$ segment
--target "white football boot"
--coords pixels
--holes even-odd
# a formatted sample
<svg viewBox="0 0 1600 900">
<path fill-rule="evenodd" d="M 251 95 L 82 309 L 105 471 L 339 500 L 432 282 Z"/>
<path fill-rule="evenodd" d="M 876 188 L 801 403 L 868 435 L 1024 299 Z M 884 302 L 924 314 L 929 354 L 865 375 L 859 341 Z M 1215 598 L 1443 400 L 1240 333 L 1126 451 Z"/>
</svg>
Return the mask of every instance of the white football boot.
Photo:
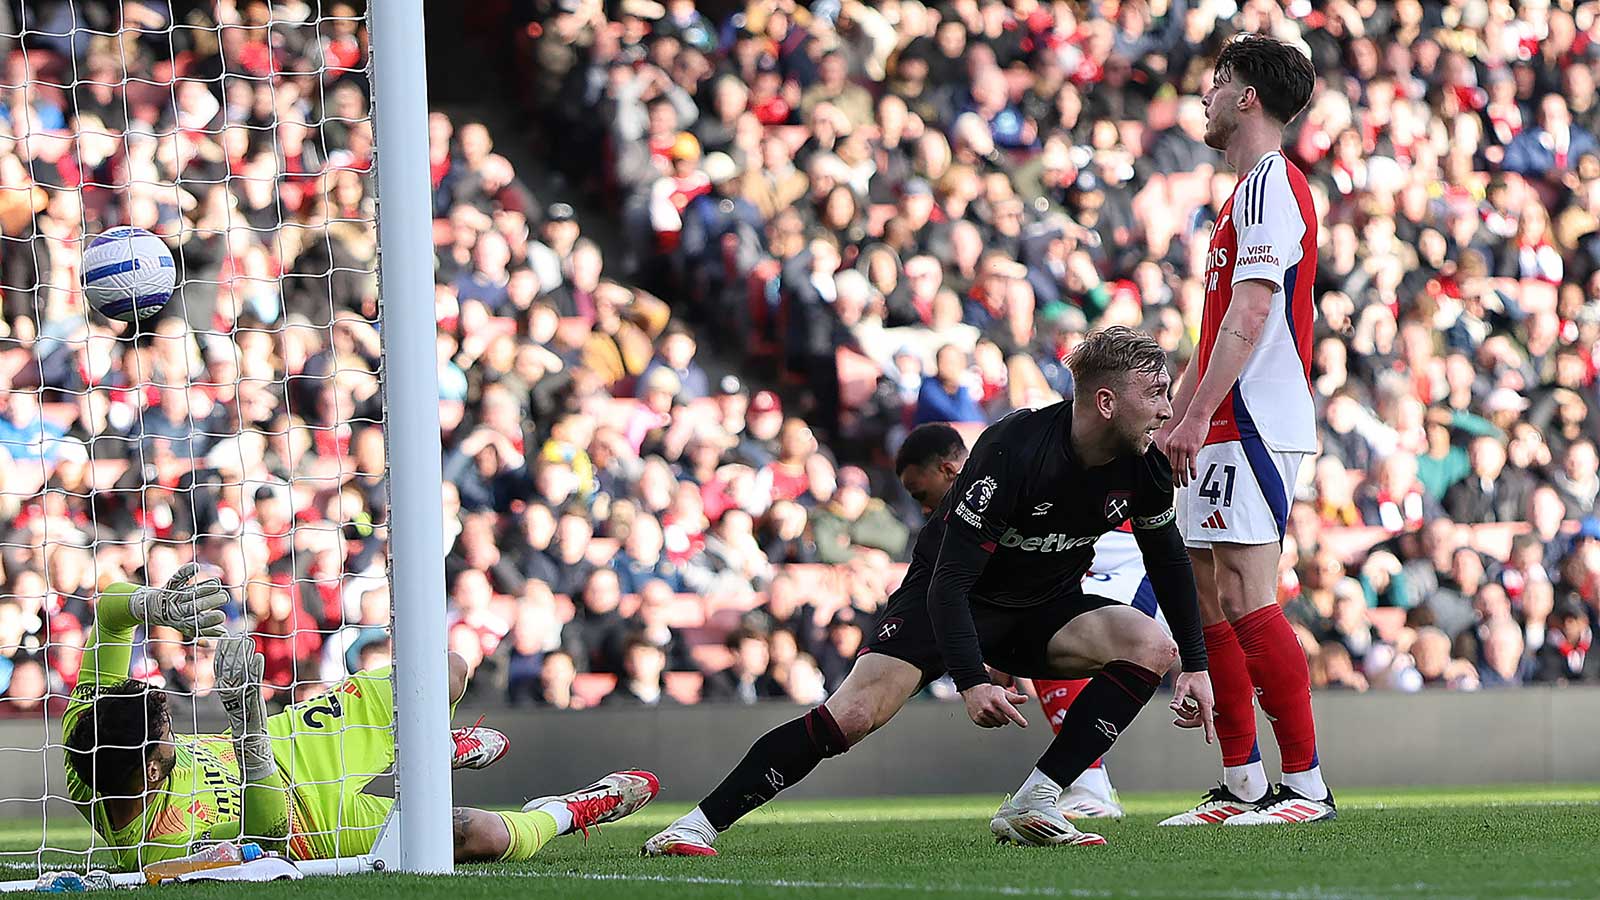
<svg viewBox="0 0 1600 900">
<path fill-rule="evenodd" d="M 999 843 L 1013 843 L 1030 846 L 1047 846 L 1066 845 L 1089 846 L 1103 845 L 1107 842 L 1102 836 L 1081 831 L 1072 824 L 1057 805 L 1061 798 L 1048 796 L 1038 790 L 1006 798 L 991 820 L 991 829 Z"/>
<path fill-rule="evenodd" d="M 454 746 L 451 769 L 486 769 L 505 756 L 509 749 L 509 740 L 506 735 L 494 729 L 476 724 L 466 728 L 454 729 L 451 733 Z"/>
<path fill-rule="evenodd" d="M 1219 785 L 1207 792 L 1200 803 L 1191 809 L 1168 818 L 1157 824 L 1161 826 L 1184 826 L 1220 824 L 1257 811 L 1270 796 L 1270 792 L 1260 801 L 1250 801 L 1240 798 L 1223 785 Z"/>
<path fill-rule="evenodd" d="M 1324 800 L 1309 800 L 1285 785 L 1278 785 L 1256 810 L 1229 818 L 1223 824 L 1237 826 L 1305 824 L 1333 820 L 1338 817 L 1334 799 L 1330 791 Z"/>
<path fill-rule="evenodd" d="M 1088 789 L 1074 785 L 1062 794 L 1057 806 L 1068 819 L 1089 819 L 1094 818 L 1121 819 L 1125 814 L 1116 791 L 1112 790 L 1108 798 Z"/>
<path fill-rule="evenodd" d="M 641 849 L 641 855 L 653 857 L 672 856 L 701 856 L 707 857 L 719 855 L 712 845 L 716 835 L 715 830 L 690 821 L 690 817 L 685 815 L 648 840 Z"/>
<path fill-rule="evenodd" d="M 579 830 L 587 837 L 589 828 L 602 824 L 614 822 L 634 813 L 654 799 L 659 790 L 659 781 L 653 773 L 640 770 L 626 770 L 609 775 L 582 789 L 564 795 L 540 797 L 529 801 L 521 808 L 523 812 L 533 811 L 550 802 L 563 802 L 573 817 L 572 830 Z"/>
</svg>

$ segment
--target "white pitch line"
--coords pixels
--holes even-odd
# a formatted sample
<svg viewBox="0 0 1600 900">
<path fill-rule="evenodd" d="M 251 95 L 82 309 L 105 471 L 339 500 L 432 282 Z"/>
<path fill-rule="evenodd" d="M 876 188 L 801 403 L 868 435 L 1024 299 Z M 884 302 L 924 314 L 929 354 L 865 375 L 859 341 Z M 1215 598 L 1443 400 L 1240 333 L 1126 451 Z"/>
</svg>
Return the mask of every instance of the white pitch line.
<svg viewBox="0 0 1600 900">
<path fill-rule="evenodd" d="M 992 885 L 970 885 L 777 879 L 746 879 L 704 876 L 569 872 L 521 871 L 514 875 L 548 879 L 651 884 L 666 884 L 832 891 L 945 893 L 1015 897 L 1053 897 L 1095 900 L 1102 898 L 1203 898 L 1207 900 L 1385 900 L 1401 893 L 1424 894 L 1436 899 L 1456 896 L 1442 893 L 1437 886 L 1424 883 L 1392 885 L 1369 892 L 1352 892 L 1311 888 L 1292 890 L 1244 890 L 1200 891 L 1189 889 L 1173 892 L 1155 892 L 1132 889 L 1107 890 L 1083 888 L 1027 887 Z M 1519 888 L 1572 887 L 1570 880 L 1544 882 L 1519 882 Z M 485 875 L 513 874 L 488 871 L 481 871 Z"/>
</svg>

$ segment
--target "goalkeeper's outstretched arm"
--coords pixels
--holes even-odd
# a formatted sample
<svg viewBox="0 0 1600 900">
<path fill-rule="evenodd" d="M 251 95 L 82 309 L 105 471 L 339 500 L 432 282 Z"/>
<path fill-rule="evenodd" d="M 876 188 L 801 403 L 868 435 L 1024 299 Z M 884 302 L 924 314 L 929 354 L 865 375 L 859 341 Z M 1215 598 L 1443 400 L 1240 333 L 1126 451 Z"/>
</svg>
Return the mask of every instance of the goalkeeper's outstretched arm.
<svg viewBox="0 0 1600 900">
<path fill-rule="evenodd" d="M 249 636 L 230 636 L 220 640 L 215 660 L 216 685 L 230 720 L 232 734 L 243 781 L 242 837 L 259 842 L 269 849 L 283 850 L 289 835 L 288 789 L 273 757 L 266 722 L 267 717 L 262 690 L 264 660 Z"/>
<path fill-rule="evenodd" d="M 83 714 L 91 709 L 99 693 L 128 681 L 136 627 L 142 625 L 173 627 L 187 639 L 223 635 L 223 608 L 229 597 L 214 578 L 197 582 L 200 567 L 192 562 L 181 567 L 161 586 L 140 586 L 125 582 L 113 583 L 98 597 L 94 622 L 88 634 L 80 666 L 79 681 L 63 717 L 63 735 L 72 736 Z M 67 777 L 70 796 L 80 804 L 88 804 L 96 794 L 90 778 L 81 777 L 74 763 L 74 741 L 67 740 Z M 78 742 L 80 751 L 102 743 L 92 732 Z M 80 806 L 86 815 L 90 814 L 89 806 Z"/>
</svg>

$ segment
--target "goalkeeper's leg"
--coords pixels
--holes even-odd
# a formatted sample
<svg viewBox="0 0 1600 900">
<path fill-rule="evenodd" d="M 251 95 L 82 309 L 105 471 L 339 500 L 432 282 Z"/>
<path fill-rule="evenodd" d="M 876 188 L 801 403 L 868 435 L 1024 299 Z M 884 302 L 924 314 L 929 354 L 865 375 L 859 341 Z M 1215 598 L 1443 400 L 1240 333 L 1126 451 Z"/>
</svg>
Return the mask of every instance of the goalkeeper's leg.
<svg viewBox="0 0 1600 900">
<path fill-rule="evenodd" d="M 526 861 L 554 837 L 578 831 L 586 835 L 591 827 L 620 820 L 648 804 L 660 789 L 654 774 L 642 771 L 625 771 L 612 774 L 585 788 L 564 795 L 540 798 L 529 802 L 518 812 L 493 812 L 463 807 L 453 810 L 453 833 L 456 861 L 461 862 L 486 861 Z"/>
</svg>

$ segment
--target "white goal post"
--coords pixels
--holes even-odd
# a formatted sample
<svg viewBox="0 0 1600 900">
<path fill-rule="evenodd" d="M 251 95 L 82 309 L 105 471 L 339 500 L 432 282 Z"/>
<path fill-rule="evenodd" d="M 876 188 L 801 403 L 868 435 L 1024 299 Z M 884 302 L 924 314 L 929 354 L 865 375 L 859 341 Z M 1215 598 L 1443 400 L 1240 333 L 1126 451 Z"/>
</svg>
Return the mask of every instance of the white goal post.
<svg viewBox="0 0 1600 900">
<path fill-rule="evenodd" d="M 390 440 L 391 595 L 395 598 L 395 692 L 397 723 L 397 804 L 390 828 L 399 832 L 392 868 L 410 872 L 450 873 L 453 869 L 448 683 L 442 524 L 440 426 L 436 358 L 428 147 L 423 0 L 373 0 L 371 11 L 375 47 L 380 36 L 385 45 L 372 53 L 381 213 L 378 218 L 381 288 L 389 326 L 384 340 L 386 421 L 390 434 L 428 438 Z"/>
<path fill-rule="evenodd" d="M 55 617 L 66 589 L 170 570 L 170 558 L 205 558 L 253 619 L 255 595 L 284 588 L 254 568 L 266 544 L 287 545 L 293 588 L 323 592 L 333 613 L 314 628 L 329 641 L 364 628 L 387 628 L 393 653 L 395 804 L 370 851 L 300 864 L 304 874 L 453 871 L 449 674 L 423 0 L 158 0 L 24 4 L 16 22 L 0 14 L 0 199 L 27 198 L 33 219 L 21 235 L 14 231 L 15 204 L 0 203 L 5 313 L 0 317 L 0 414 L 39 409 L 41 423 L 31 438 L 0 430 L 0 564 L 28 561 L 22 569 L 0 568 L 0 891 L 33 890 L 38 873 L 100 866 L 108 840 L 91 832 L 63 786 L 67 736 L 59 718 L 75 677 L 57 664 L 79 649 Z M 88 239 L 116 225 L 147 228 L 172 246 L 180 278 L 167 318 L 141 326 L 118 325 L 86 311 L 78 262 Z M 289 291 L 294 280 L 329 295 L 337 278 L 372 284 L 371 323 L 356 322 L 378 338 L 355 377 L 375 380 L 379 393 L 361 401 L 382 409 L 383 472 L 361 472 L 351 429 L 379 430 L 350 410 L 338 334 L 341 310 L 327 309 L 324 322 L 290 313 Z M 209 668 L 205 650 L 139 631 L 132 675 L 160 679 L 169 665 Z M 170 540 L 171 511 L 191 501 L 185 491 L 216 488 L 224 535 L 190 522 L 193 532 Z M 264 348 L 283 359 L 308 346 L 329 358 L 326 371 L 278 373 L 263 382 L 256 356 Z M 325 555 L 342 561 L 352 527 L 386 549 L 359 571 L 317 569 Z M 381 523 L 345 506 L 354 475 L 385 497 Z M 299 659 L 285 694 L 310 696 L 344 674 L 301 670 Z M 266 432 L 241 412 L 249 395 L 285 398 Z M 96 517 L 109 496 L 126 506 L 132 531 L 108 532 Z M 340 72 L 363 74 L 370 88 L 355 115 L 348 89 L 330 90 Z M 254 504 L 288 502 L 285 532 L 274 532 Z M 150 440 L 157 416 L 179 408 L 180 436 Z M 199 734 L 202 716 L 182 706 L 172 708 L 173 731 Z M 346 138 L 337 153 L 325 154 L 310 144 L 331 122 Z M 293 404 L 309 389 L 335 410 L 318 420 Z M 333 252 L 334 230 L 366 249 L 354 262 Z M 217 67 L 188 77 L 178 61 L 215 53 Z M 81 381 L 53 382 L 50 367 L 63 358 L 82 371 Z M 390 610 L 380 626 L 365 617 L 367 598 L 383 594 Z M 13 670 L 44 679 L 40 696 L 10 685 Z M 206 701 L 205 675 L 167 690 Z M 319 467 L 299 463 L 325 442 L 340 448 Z M 213 326 L 190 307 L 197 296 L 218 307 Z M 271 480 L 263 454 L 287 465 L 288 476 Z M 326 244 L 326 264 L 290 268 Z M 107 376 L 156 363 L 131 384 Z M 220 246 L 222 260 L 209 267 L 196 248 Z M 192 160 L 211 163 L 219 177 L 193 176 Z M 114 876 L 118 884 L 142 883 L 138 871 Z M 221 480 L 196 487 L 203 465 Z M 302 629 L 271 633 L 295 646 Z"/>
</svg>

